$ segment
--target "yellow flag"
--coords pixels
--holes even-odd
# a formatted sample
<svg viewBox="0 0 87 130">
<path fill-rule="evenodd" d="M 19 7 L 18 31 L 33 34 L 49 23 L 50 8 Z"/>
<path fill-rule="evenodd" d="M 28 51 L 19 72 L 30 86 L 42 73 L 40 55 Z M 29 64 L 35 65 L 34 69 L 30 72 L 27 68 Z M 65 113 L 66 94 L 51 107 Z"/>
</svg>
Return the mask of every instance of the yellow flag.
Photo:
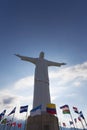
<svg viewBox="0 0 87 130">
<path fill-rule="evenodd" d="M 46 107 L 51 108 L 56 108 L 56 105 L 52 103 L 46 105 L 48 106 Z"/>
</svg>

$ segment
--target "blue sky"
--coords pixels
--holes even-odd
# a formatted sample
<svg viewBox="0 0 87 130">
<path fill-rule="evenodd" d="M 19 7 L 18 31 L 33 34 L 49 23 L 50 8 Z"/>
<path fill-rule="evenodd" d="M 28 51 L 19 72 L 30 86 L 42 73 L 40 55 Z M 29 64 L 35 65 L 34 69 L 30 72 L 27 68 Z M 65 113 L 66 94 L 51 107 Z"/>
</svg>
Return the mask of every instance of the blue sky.
<svg viewBox="0 0 87 130">
<path fill-rule="evenodd" d="M 7 0 L 0 1 L 0 91 L 0 101 L 1 105 L 0 107 L 0 111 L 5 108 L 7 108 L 7 114 L 16 104 L 17 106 L 29 104 L 29 111 L 32 107 L 33 97 L 33 89 L 34 65 L 30 63 L 21 61 L 13 54 L 18 53 L 22 55 L 34 57 L 38 57 L 40 51 L 44 51 L 46 59 L 58 62 L 64 62 L 68 64 L 60 68 L 54 67 L 49 67 L 50 86 L 51 98 L 52 102 L 56 104 L 59 116 L 60 116 L 62 121 L 65 121 L 65 117 L 70 117 L 68 116 L 63 116 L 59 108 L 61 105 L 68 104 L 72 112 L 72 105 L 77 107 L 84 112 L 84 117 L 85 115 L 87 119 L 87 106 L 86 101 L 87 95 L 86 97 L 87 87 L 86 89 L 87 83 L 87 53 L 86 55 L 87 49 L 87 1 L 77 0 L 69 1 L 71 0 L 60 0 L 62 1 L 54 0 L 55 1 L 49 0 L 45 0 L 43 1 L 39 0 L 35 1 L 35 0 L 30 1 L 26 0 L 14 0 L 16 1 Z M 74 116 L 77 117 L 76 113 Z"/>
</svg>

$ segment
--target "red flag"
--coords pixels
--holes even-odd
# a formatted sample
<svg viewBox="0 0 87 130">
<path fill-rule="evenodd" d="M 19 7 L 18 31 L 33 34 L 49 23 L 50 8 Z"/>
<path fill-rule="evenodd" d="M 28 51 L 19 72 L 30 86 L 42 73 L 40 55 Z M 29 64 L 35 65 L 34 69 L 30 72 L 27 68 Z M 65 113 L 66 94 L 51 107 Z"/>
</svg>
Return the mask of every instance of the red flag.
<svg viewBox="0 0 87 130">
<path fill-rule="evenodd" d="M 22 124 L 23 123 L 19 123 L 17 124 L 19 129 L 20 127 L 21 129 Z"/>
<path fill-rule="evenodd" d="M 81 119 L 82 118 L 78 117 L 78 120 L 81 121 Z"/>
<path fill-rule="evenodd" d="M 66 125 L 63 121 L 63 126 L 66 127 Z"/>
<path fill-rule="evenodd" d="M 16 126 L 16 122 L 14 122 L 13 121 L 12 126 Z"/>
<path fill-rule="evenodd" d="M 77 107 L 73 107 L 74 112 L 78 114 L 79 114 Z"/>
</svg>

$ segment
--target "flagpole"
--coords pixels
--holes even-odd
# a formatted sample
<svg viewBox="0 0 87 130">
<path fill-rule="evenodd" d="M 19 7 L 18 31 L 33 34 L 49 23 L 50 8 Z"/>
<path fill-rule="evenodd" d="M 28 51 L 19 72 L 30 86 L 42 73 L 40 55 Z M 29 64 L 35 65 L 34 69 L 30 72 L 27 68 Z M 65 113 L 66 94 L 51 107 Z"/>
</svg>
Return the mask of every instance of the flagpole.
<svg viewBox="0 0 87 130">
<path fill-rule="evenodd" d="M 84 116 L 81 110 L 80 113 L 79 112 L 81 119 L 83 119 L 84 121 L 87 128 L 87 124 Z M 85 129 L 84 125 L 83 126 Z M 82 123 L 83 125 L 83 122 Z M 81 120 L 81 121 L 82 121 L 82 120 Z"/>
<path fill-rule="evenodd" d="M 21 130 L 21 126 L 22 127 L 21 125 L 20 130 Z"/>
<path fill-rule="evenodd" d="M 5 130 L 6 126 L 7 119 L 6 122 L 5 122 L 3 130 Z M 4 120 L 4 119 L 3 118 L 3 120 Z"/>
<path fill-rule="evenodd" d="M 84 117 L 84 121 L 87 129 L 87 123 Z"/>
<path fill-rule="evenodd" d="M 12 116 L 11 124 L 9 130 L 10 130 L 12 126 L 12 121 L 13 123 L 15 113 L 13 113 L 13 118 Z"/>
<path fill-rule="evenodd" d="M 16 125 L 14 125 L 14 130 L 15 130 Z M 15 123 L 16 123 L 16 122 L 15 121 Z"/>
<path fill-rule="evenodd" d="M 0 123 L 0 130 L 1 128 L 1 121 Z"/>
<path fill-rule="evenodd" d="M 26 112 L 25 121 L 24 130 L 26 130 L 27 123 L 28 111 Z"/>
<path fill-rule="evenodd" d="M 71 113 L 70 111 L 70 116 L 73 123 L 74 129 L 76 129 L 74 123 Z"/>
<path fill-rule="evenodd" d="M 77 130 L 78 130 L 78 127 L 76 121 L 75 124 Z"/>
<path fill-rule="evenodd" d="M 85 130 L 85 128 L 83 124 L 82 120 L 81 118 L 81 122 L 83 129 L 84 130 Z"/>
<path fill-rule="evenodd" d="M 21 126 L 20 129 L 21 130 Z"/>
<path fill-rule="evenodd" d="M 59 123 L 60 125 L 59 126 L 60 130 L 62 130 L 62 126 L 60 121 Z"/>
<path fill-rule="evenodd" d="M 87 128 L 87 123 L 85 118 L 83 114 L 82 113 L 83 117 L 82 117 L 85 123 L 85 124 Z"/>
</svg>

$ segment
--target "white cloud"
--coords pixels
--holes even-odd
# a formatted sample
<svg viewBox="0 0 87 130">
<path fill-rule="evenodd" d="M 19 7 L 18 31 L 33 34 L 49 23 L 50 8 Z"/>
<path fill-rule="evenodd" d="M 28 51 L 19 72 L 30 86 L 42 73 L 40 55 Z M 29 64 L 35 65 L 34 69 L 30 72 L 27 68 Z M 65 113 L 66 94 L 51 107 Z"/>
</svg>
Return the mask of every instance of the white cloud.
<svg viewBox="0 0 87 130">
<path fill-rule="evenodd" d="M 60 69 L 56 70 L 58 71 L 52 71 L 49 73 L 50 79 L 55 80 L 55 79 L 60 83 L 58 84 L 63 85 L 64 83 L 64 85 L 70 82 L 75 80 L 75 83 L 77 80 L 80 86 L 80 82 L 81 82 L 87 79 L 87 62 L 84 62 L 86 63 L 75 65 L 76 66 L 67 67 L 63 69 L 58 70 Z"/>
<path fill-rule="evenodd" d="M 77 82 L 79 81 L 73 83 L 73 84 L 78 87 L 81 85 L 81 82 Z"/>
<path fill-rule="evenodd" d="M 21 89 L 28 88 L 32 86 L 33 86 L 34 82 L 34 80 L 33 76 L 29 76 L 31 77 L 25 77 L 19 80 L 14 84 L 14 88 L 17 89 Z"/>
</svg>

